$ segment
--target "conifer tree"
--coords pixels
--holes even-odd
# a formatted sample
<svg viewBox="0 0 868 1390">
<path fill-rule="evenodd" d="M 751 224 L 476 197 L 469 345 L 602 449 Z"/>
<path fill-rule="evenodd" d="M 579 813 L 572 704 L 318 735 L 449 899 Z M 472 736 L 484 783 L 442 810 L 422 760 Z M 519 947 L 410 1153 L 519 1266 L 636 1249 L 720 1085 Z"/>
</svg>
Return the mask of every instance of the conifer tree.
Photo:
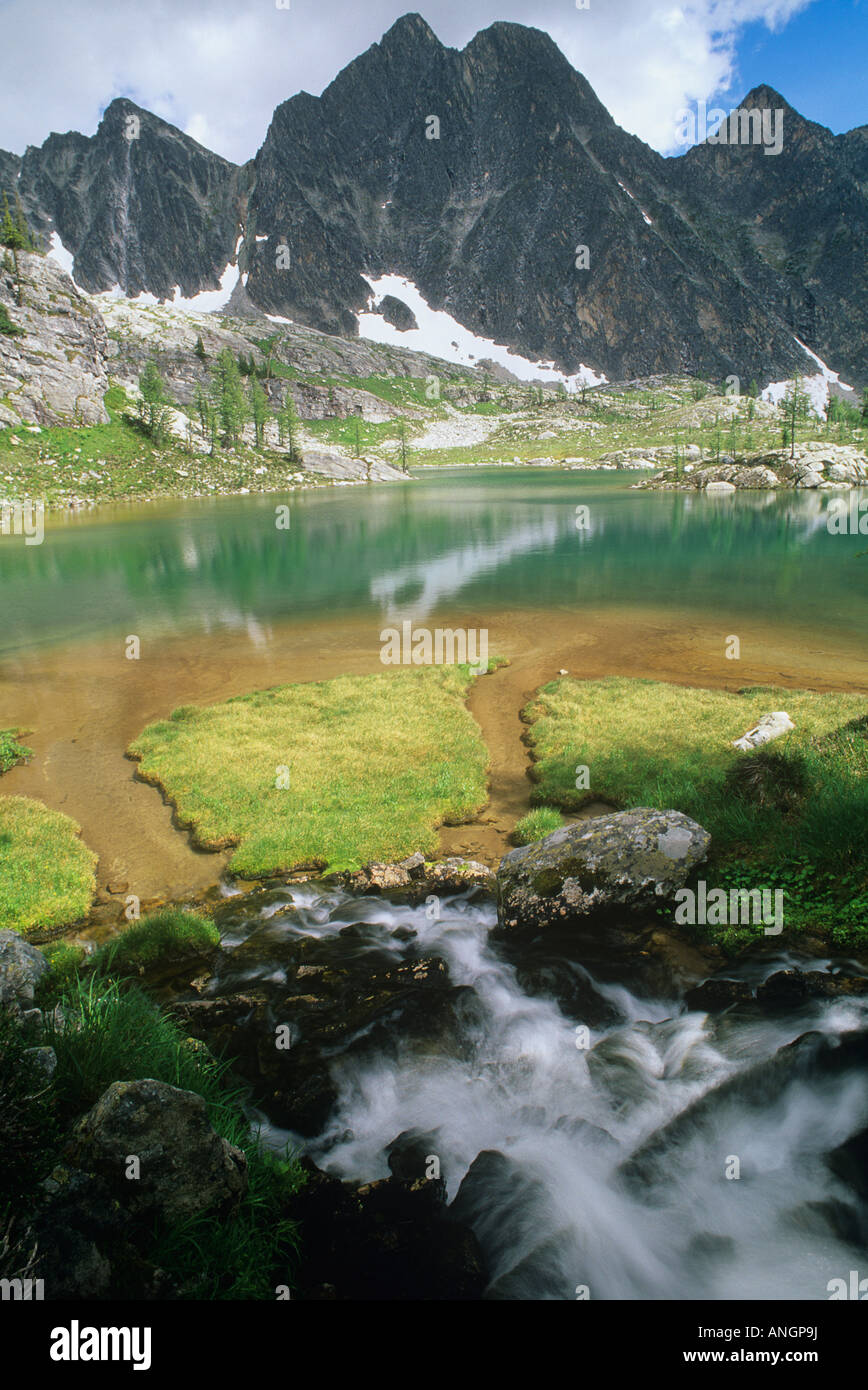
<svg viewBox="0 0 868 1390">
<path fill-rule="evenodd" d="M 296 461 L 298 456 L 296 446 L 296 436 L 297 416 L 291 391 L 287 385 L 284 401 L 278 416 L 278 428 L 280 444 L 288 449 L 289 456 L 291 461 Z"/>
<path fill-rule="evenodd" d="M 155 363 L 149 360 L 139 378 L 139 389 L 140 393 L 139 408 L 140 419 L 151 438 L 158 444 L 162 443 L 167 436 L 170 416 L 170 409 L 164 381 Z"/>
<path fill-rule="evenodd" d="M 212 400 L 226 446 L 236 446 L 241 442 L 244 426 L 248 417 L 248 410 L 241 379 L 239 365 L 228 348 L 224 348 L 216 360 L 212 382 Z"/>
<path fill-rule="evenodd" d="M 249 404 L 255 432 L 255 439 L 257 447 L 263 447 L 265 440 L 265 426 L 269 416 L 268 398 L 258 379 L 254 378 L 249 388 Z"/>
</svg>

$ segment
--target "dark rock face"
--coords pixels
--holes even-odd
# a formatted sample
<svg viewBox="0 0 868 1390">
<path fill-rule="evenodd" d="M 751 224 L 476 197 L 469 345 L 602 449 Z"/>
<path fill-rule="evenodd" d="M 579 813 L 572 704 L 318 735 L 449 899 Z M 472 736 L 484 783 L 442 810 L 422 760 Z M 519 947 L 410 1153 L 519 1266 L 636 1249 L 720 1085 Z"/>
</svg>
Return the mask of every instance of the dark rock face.
<svg viewBox="0 0 868 1390">
<path fill-rule="evenodd" d="M 868 134 L 865 126 L 835 137 L 827 128 L 802 118 L 775 89 L 760 85 L 743 98 L 742 107 L 783 111 L 781 153 L 768 157 L 757 144 L 698 145 L 670 164 L 674 186 L 682 190 L 686 200 L 685 210 L 704 235 L 717 237 L 721 259 L 750 285 L 796 334 L 827 362 L 834 361 L 846 380 L 865 381 L 868 376 L 868 299 L 863 291 L 847 295 L 845 285 L 863 284 L 868 256 Z"/>
<path fill-rule="evenodd" d="M 574 372 L 582 362 L 614 379 L 678 371 L 765 381 L 817 369 L 795 341 L 795 334 L 858 386 L 868 380 L 868 296 L 864 294 L 868 217 L 865 128 L 840 136 L 802 118 L 773 91 L 757 88 L 742 105 L 784 108 L 783 148 L 773 157 L 755 145 L 704 145 L 667 160 L 621 129 L 545 33 L 516 24 L 496 22 L 459 52 L 443 46 L 419 15 L 406 15 L 337 77 L 318 99 L 303 92 L 278 106 L 256 160 L 237 168 L 125 99 L 111 103 L 95 136 L 55 135 L 20 159 L 0 150 L 0 183 L 18 191 L 34 224 L 45 234 L 55 228 L 75 258 L 76 278 L 87 289 L 149 290 L 160 297 L 214 287 L 243 233 L 238 266 L 249 273 L 245 303 L 330 333 L 356 334 L 356 315 L 371 298 L 367 276 L 396 272 L 415 281 L 434 308 L 444 308 L 476 332 Z M 406 305 L 385 303 L 387 321 L 410 327 Z"/>
<path fill-rule="evenodd" d="M 584 78 L 576 73 L 546 34 L 501 22 L 482 32 L 460 53 L 443 47 L 419 15 L 408 15 L 339 76 L 318 100 L 303 94 L 279 106 L 256 162 L 249 217 L 271 239 L 253 248 L 248 293 L 265 308 L 335 332 L 351 332 L 370 291 L 361 273 L 397 272 L 414 280 L 434 307 L 447 309 L 461 322 L 534 358 L 553 357 L 570 371 L 587 362 L 614 378 L 674 370 L 767 374 L 772 360 L 783 372 L 809 367 L 791 332 L 734 273 L 718 253 L 715 236 L 699 239 L 673 196 L 672 164 L 617 127 Z M 279 270 L 271 246 L 279 234 L 295 249 L 294 270 Z M 589 268 L 576 268 L 578 245 L 588 246 Z"/>
<path fill-rule="evenodd" d="M 525 932 L 560 926 L 613 909 L 642 913 L 670 900 L 685 882 L 691 870 L 705 858 L 711 837 L 700 825 L 678 812 L 638 808 L 567 825 L 541 840 L 509 852 L 501 862 L 497 875 L 497 892 L 500 927 L 505 932 Z"/>
<path fill-rule="evenodd" d="M 744 981 L 721 978 L 710 978 L 688 991 L 683 998 L 688 1009 L 713 1012 L 726 1009 L 735 1004 L 750 1002 L 753 998 L 753 993 L 749 985 Z"/>
</svg>

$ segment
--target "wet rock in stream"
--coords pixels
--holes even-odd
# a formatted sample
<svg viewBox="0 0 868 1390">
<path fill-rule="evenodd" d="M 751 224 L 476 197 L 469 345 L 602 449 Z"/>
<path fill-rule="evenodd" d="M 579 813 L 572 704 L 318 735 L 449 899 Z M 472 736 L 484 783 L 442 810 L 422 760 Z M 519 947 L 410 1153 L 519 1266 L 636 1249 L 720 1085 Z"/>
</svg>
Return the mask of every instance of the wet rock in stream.
<svg viewBox="0 0 868 1390">
<path fill-rule="evenodd" d="M 414 1300 L 478 1300 L 489 1279 L 479 1243 L 470 1227 L 447 1213 L 442 1184 L 424 1179 L 406 1180 L 397 1177 L 366 1183 L 343 1182 L 325 1173 L 308 1158 L 302 1160 L 308 1182 L 292 1200 L 288 1214 L 299 1223 L 304 1253 L 299 1282 L 299 1298 L 311 1300 L 409 1301 Z"/>
<path fill-rule="evenodd" d="M 173 1004 L 173 1015 L 185 1030 L 231 1060 L 235 1071 L 251 1085 L 254 1098 L 272 1121 L 307 1137 L 322 1131 L 339 1096 L 333 1070 L 335 1063 L 378 1053 L 388 1056 L 435 1049 L 439 1052 L 460 1051 L 478 1006 L 472 988 L 452 985 L 445 961 L 435 955 L 400 958 L 372 945 L 365 928 L 350 926 L 327 938 L 293 937 L 287 944 L 278 970 L 270 972 L 271 978 L 258 978 L 255 989 Z M 231 953 L 223 972 L 227 978 L 248 973 L 258 948 L 252 938 Z"/>
</svg>

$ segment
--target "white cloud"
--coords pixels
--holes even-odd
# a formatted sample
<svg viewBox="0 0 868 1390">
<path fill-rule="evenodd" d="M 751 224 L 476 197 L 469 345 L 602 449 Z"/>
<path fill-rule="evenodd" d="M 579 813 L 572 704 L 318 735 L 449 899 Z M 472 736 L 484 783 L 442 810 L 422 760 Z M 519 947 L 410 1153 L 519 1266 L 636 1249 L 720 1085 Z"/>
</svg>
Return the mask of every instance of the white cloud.
<svg viewBox="0 0 868 1390">
<path fill-rule="evenodd" d="M 2 5 L 4 80 L 0 100 L 0 146 L 22 153 L 27 143 L 41 144 L 51 130 L 94 132 L 102 109 L 113 97 L 125 94 L 223 155 L 240 162 L 252 157 L 263 139 L 275 105 L 302 89 L 318 94 L 345 64 L 374 42 L 406 8 L 399 0 L 327 0 L 314 6 L 307 0 L 292 0 L 288 10 L 266 0 L 148 0 L 148 4 L 119 4 L 117 0 L 78 0 L 75 5 L 57 4 L 57 0 L 6 0 Z M 433 0 L 419 9 L 444 43 L 462 48 L 477 31 L 500 18 L 546 28 L 575 67 L 584 74 L 618 122 L 659 149 L 671 148 L 678 109 L 728 90 L 734 81 L 736 42 L 744 24 L 760 20 L 775 28 L 812 1 L 806 0 L 598 0 L 580 11 L 568 0 Z"/>
</svg>

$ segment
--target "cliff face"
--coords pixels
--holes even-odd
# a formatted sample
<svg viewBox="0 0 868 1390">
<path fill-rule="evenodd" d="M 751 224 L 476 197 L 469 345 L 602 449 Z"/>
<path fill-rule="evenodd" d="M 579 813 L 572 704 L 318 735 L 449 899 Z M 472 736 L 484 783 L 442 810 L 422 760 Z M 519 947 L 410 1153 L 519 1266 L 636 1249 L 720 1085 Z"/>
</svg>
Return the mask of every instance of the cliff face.
<svg viewBox="0 0 868 1390">
<path fill-rule="evenodd" d="M 757 88 L 742 105 L 784 108 L 782 153 L 768 156 L 760 146 L 700 145 L 681 158 L 665 159 L 620 128 L 546 34 L 503 22 L 481 32 L 461 53 L 443 46 L 420 16 L 408 15 L 343 71 L 318 99 L 302 93 L 279 106 L 255 161 L 239 169 L 128 101 L 112 102 L 95 137 L 52 135 L 42 148 L 26 151 L 15 186 L 40 229 L 56 229 L 75 258 L 75 278 L 88 289 L 148 290 L 160 297 L 213 288 L 244 233 L 239 259 L 252 305 L 328 332 L 352 335 L 371 292 L 363 276 L 395 272 L 414 281 L 434 308 L 445 308 L 474 331 L 574 372 L 582 362 L 614 379 L 671 371 L 769 380 L 816 369 L 794 340 L 799 337 L 849 380 L 867 381 L 868 128 L 837 137 L 797 115 L 776 92 Z M 16 156 L 0 154 L 0 178 L 6 186 L 17 174 Z"/>
</svg>

